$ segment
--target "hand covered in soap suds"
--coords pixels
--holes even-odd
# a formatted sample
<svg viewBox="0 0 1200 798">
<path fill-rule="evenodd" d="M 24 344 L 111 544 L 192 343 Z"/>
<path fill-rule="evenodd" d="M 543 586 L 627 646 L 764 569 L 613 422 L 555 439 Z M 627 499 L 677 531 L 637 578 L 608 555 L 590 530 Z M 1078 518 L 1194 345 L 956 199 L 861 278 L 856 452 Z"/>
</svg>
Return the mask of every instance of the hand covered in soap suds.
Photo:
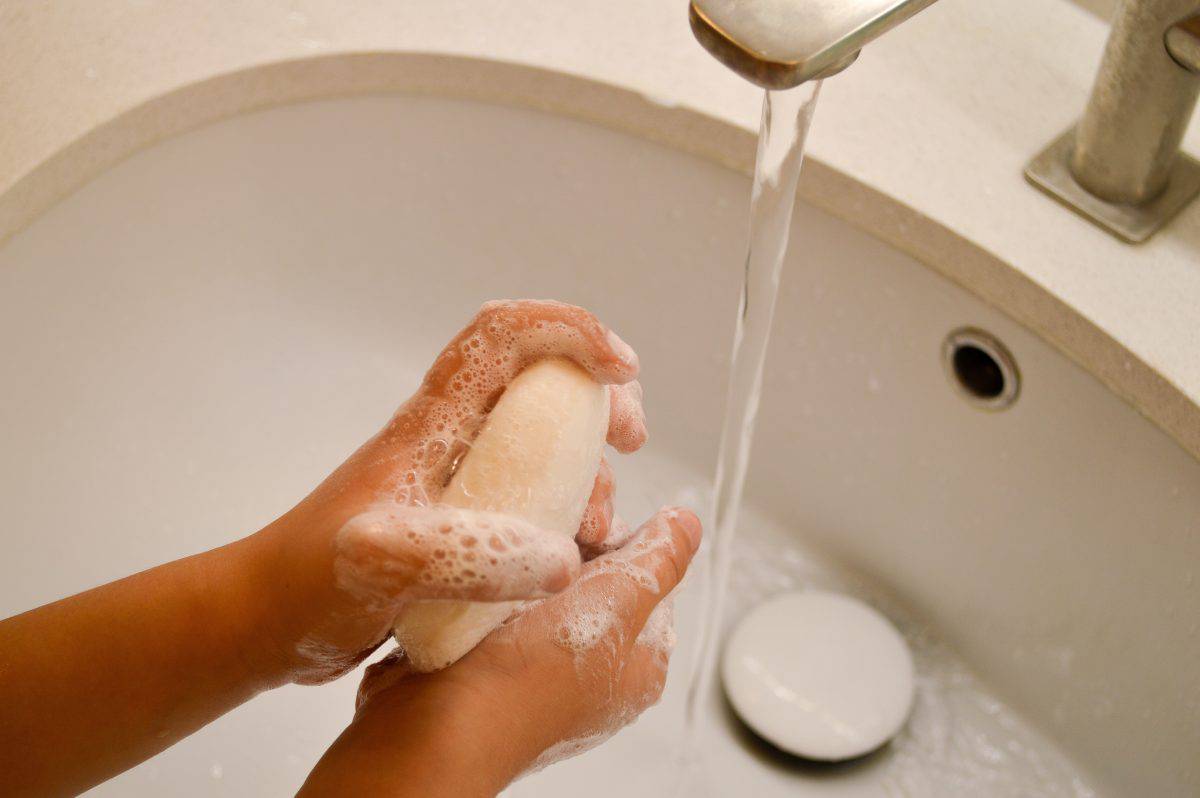
<svg viewBox="0 0 1200 798">
<path fill-rule="evenodd" d="M 260 534 L 273 545 L 279 591 L 273 640 L 296 681 L 307 683 L 326 681 L 350 670 L 386 638 L 401 602 L 419 599 L 512 600 L 545 597 L 565 588 L 580 571 L 580 547 L 566 537 L 511 517 L 443 506 L 436 502 L 454 467 L 507 383 L 532 361 L 555 355 L 570 357 L 600 383 L 610 386 L 611 413 L 608 442 L 621 452 L 635 451 L 646 439 L 636 353 L 585 310 L 553 301 L 489 302 L 440 354 L 415 395 L 399 409 L 391 421 L 302 503 Z M 602 544 L 611 516 L 611 472 L 604 466 L 579 534 L 580 544 L 590 551 Z M 466 569 L 453 567 L 445 558 L 446 541 L 487 539 L 497 531 L 507 544 Z"/>
<path fill-rule="evenodd" d="M 300 504 L 263 530 L 216 549 L 171 562 L 0 621 L 0 794 L 7 796 L 76 794 L 150 757 L 262 691 L 290 681 L 321 682 L 343 674 L 385 640 L 398 607 L 408 600 L 427 598 L 500 600 L 546 597 L 564 589 L 580 571 L 580 546 L 564 536 L 511 518 L 438 506 L 437 501 L 454 465 L 509 381 L 525 366 L 543 357 L 566 356 L 611 390 L 608 442 L 620 451 L 635 451 L 645 439 L 636 354 L 583 309 L 552 302 L 490 302 L 439 356 L 417 392 L 378 433 Z M 589 554 L 607 546 L 612 478 L 602 469 L 578 539 Z M 436 541 L 449 533 L 462 545 L 496 536 L 505 544 L 474 568 L 455 571 L 439 561 Z M 471 665 L 481 686 L 510 689 L 496 681 L 509 668 L 514 679 L 521 668 L 497 653 L 491 666 Z M 538 609 L 512 627 L 530 629 L 547 611 Z M 487 662 L 493 643 L 474 662 Z"/>
<path fill-rule="evenodd" d="M 570 588 L 546 600 L 530 604 L 522 614 L 493 633 L 454 666 L 432 674 L 411 674 L 402 656 L 394 654 L 370 668 L 361 685 L 356 717 L 310 775 L 301 795 L 386 794 L 396 796 L 493 796 L 518 776 L 596 746 L 637 717 L 661 696 L 673 642 L 670 592 L 679 583 L 700 543 L 700 521 L 688 510 L 664 508 L 624 543 L 590 560 Z M 606 549 L 619 541 L 619 533 L 602 529 Z"/>
</svg>

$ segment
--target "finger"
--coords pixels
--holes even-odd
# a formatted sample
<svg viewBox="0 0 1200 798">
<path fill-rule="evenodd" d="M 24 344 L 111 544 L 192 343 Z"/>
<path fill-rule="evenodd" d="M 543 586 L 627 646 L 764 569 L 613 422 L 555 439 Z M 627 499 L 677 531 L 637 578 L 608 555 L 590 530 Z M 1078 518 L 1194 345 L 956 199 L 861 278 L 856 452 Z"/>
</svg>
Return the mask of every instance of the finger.
<svg viewBox="0 0 1200 798">
<path fill-rule="evenodd" d="M 494 399 L 489 393 L 502 388 L 524 367 L 541 358 L 559 356 L 571 358 L 599 382 L 606 384 L 622 384 L 636 378 L 639 359 L 630 347 L 589 312 L 580 307 L 552 301 L 517 300 L 486 302 L 467 326 L 443 350 L 426 376 L 423 389 L 432 395 L 444 395 L 449 391 L 466 393 L 475 400 L 477 410 L 485 411 Z"/>
<path fill-rule="evenodd" d="M 599 549 L 608 535 L 613 517 L 613 500 L 615 493 L 615 484 L 613 472 L 606 459 L 602 457 L 597 473 L 592 493 L 586 506 L 580 528 L 576 536 L 576 541 L 580 546 L 593 551 Z"/>
<path fill-rule="evenodd" d="M 426 503 L 426 497 L 438 495 L 453 467 L 508 384 L 527 366 L 542 358 L 560 356 L 571 358 L 601 384 L 625 384 L 638 374 L 638 355 L 622 340 L 583 308 L 552 301 L 519 300 L 488 302 L 439 355 L 427 373 L 419 391 L 396 412 L 381 434 L 373 440 L 364 456 L 382 465 L 382 479 L 408 479 L 397 486 L 397 497 L 412 503 Z"/>
<path fill-rule="evenodd" d="M 641 448 L 646 442 L 648 435 L 645 415 L 642 403 L 643 393 L 640 383 L 636 380 L 625 384 L 610 386 L 610 423 L 606 441 L 621 453 L 631 453 Z"/>
<path fill-rule="evenodd" d="M 441 506 L 419 507 L 389 504 L 375 507 L 352 518 L 337 532 L 335 570 L 339 586 L 365 599 L 385 605 L 416 599 L 448 599 L 478 601 L 503 601 L 546 597 L 564 589 L 580 571 L 579 549 L 571 538 L 506 515 Z"/>
<path fill-rule="evenodd" d="M 502 343 L 509 342 L 515 355 L 526 357 L 524 365 L 542 357 L 561 355 L 573 359 L 600 383 L 623 384 L 636 378 L 639 368 L 638 357 L 631 347 L 584 308 L 560 302 L 544 300 L 489 301 L 483 305 L 477 317 L 485 333 Z"/>
<path fill-rule="evenodd" d="M 573 593 L 579 595 L 574 604 L 610 606 L 618 617 L 614 629 L 622 640 L 631 640 L 642 631 L 655 608 L 681 581 L 700 543 L 701 525 L 694 513 L 682 508 L 663 508 L 645 523 L 625 546 L 605 554 L 586 564 L 581 579 Z"/>
</svg>

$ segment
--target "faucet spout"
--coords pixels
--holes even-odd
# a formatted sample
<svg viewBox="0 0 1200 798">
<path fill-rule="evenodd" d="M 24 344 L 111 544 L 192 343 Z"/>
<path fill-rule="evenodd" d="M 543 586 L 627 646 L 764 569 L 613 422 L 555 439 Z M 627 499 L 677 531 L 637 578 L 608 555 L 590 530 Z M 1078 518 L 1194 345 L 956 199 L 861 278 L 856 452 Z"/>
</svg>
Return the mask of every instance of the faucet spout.
<svg viewBox="0 0 1200 798">
<path fill-rule="evenodd" d="M 702 45 L 719 60 L 751 82 L 768 89 L 785 89 L 835 74 L 853 63 L 863 46 L 931 4 L 935 0 L 691 0 L 689 15 L 693 31 Z"/>
</svg>

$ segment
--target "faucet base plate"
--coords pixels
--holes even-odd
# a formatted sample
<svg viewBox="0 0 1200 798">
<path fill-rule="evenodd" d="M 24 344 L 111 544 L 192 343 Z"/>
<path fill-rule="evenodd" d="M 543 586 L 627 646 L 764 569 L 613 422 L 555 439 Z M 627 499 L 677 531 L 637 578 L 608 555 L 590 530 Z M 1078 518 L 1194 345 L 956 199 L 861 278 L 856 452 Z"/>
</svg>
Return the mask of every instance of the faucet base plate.
<svg viewBox="0 0 1200 798">
<path fill-rule="evenodd" d="M 1129 243 L 1142 243 L 1169 221 L 1200 192 L 1200 162 L 1183 153 L 1178 156 L 1166 189 L 1154 200 L 1139 206 L 1108 202 L 1090 193 L 1076 182 L 1068 166 L 1074 145 L 1074 127 L 1062 134 L 1036 156 L 1026 168 L 1025 175 L 1028 181 L 1072 210 Z"/>
</svg>

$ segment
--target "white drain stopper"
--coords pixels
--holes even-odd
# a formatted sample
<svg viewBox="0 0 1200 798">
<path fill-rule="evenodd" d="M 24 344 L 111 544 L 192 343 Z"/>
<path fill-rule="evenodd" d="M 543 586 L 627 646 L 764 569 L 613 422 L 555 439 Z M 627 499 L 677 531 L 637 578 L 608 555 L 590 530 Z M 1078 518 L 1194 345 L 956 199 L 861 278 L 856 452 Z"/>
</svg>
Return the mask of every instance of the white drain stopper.
<svg viewBox="0 0 1200 798">
<path fill-rule="evenodd" d="M 880 747 L 899 732 L 910 712 L 914 696 L 914 671 L 911 655 L 903 638 L 886 618 L 862 602 L 846 596 L 822 592 L 801 592 L 782 595 L 755 608 L 737 625 L 725 648 L 722 661 L 722 679 L 726 693 L 737 714 L 759 735 L 785 751 L 811 760 L 838 761 L 859 757 Z"/>
</svg>

